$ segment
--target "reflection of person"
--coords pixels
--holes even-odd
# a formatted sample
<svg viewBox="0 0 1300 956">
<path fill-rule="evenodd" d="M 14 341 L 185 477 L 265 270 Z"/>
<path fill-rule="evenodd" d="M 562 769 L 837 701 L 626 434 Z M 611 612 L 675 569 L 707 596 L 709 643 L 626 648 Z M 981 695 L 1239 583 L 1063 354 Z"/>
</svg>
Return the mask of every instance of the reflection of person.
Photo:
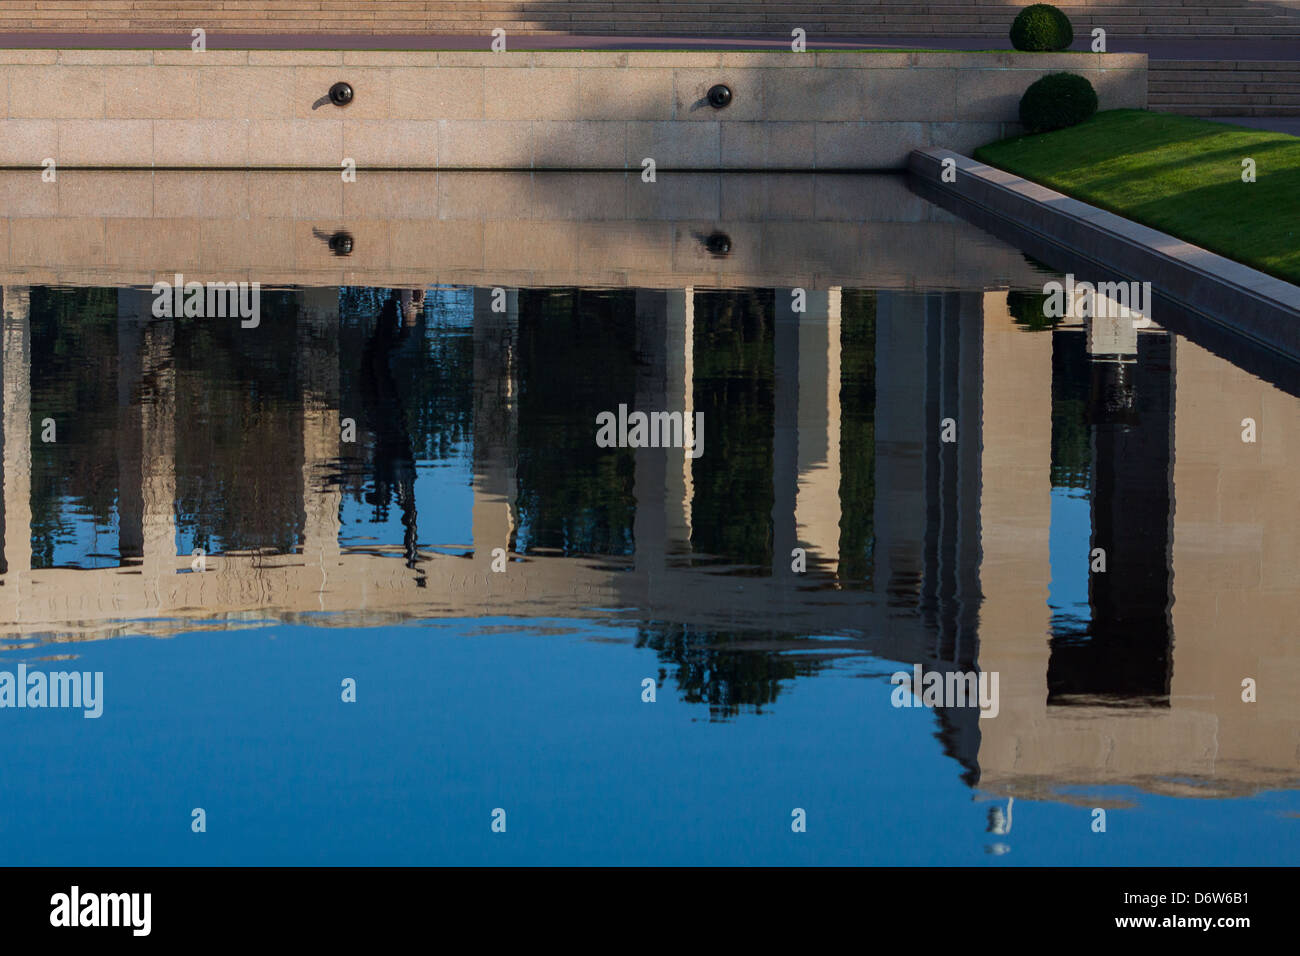
<svg viewBox="0 0 1300 956">
<path fill-rule="evenodd" d="M 418 557 L 416 508 L 414 494 L 416 472 L 412 442 L 406 424 L 404 404 L 391 365 L 391 358 L 409 337 L 424 311 L 415 307 L 417 300 L 422 306 L 423 292 L 407 291 L 390 295 L 382 307 L 373 333 L 365 347 L 362 360 L 362 391 L 367 425 L 374 438 L 375 487 L 367 502 L 379 508 L 386 508 L 391 494 L 395 496 L 402 515 L 406 564 L 413 568 Z"/>
</svg>

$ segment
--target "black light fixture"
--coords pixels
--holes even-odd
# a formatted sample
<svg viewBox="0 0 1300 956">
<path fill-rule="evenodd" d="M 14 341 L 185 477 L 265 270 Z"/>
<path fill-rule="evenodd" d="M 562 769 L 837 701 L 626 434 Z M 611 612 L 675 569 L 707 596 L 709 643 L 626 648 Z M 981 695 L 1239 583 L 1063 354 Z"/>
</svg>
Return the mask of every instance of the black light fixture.
<svg viewBox="0 0 1300 956">
<path fill-rule="evenodd" d="M 733 93 L 729 86 L 722 84 L 713 85 L 708 91 L 707 98 L 709 105 L 716 109 L 720 109 L 724 108 L 730 104 L 733 98 Z"/>
<path fill-rule="evenodd" d="M 333 84 L 328 91 L 328 95 L 329 99 L 334 105 L 342 107 L 351 103 L 354 97 L 354 92 L 352 86 L 346 82 L 341 81 Z"/>
</svg>

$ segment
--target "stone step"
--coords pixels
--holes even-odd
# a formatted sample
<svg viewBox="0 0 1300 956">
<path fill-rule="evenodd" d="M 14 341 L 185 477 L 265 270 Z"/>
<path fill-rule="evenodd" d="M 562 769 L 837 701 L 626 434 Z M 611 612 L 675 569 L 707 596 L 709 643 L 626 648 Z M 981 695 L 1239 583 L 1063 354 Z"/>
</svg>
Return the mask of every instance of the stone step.
<svg viewBox="0 0 1300 956">
<path fill-rule="evenodd" d="M 1254 74 L 1262 75 L 1263 79 L 1252 79 L 1249 73 L 1214 73 L 1191 79 L 1173 81 L 1147 73 L 1147 90 L 1186 90 L 1190 92 L 1213 92 L 1221 88 L 1235 87 L 1239 90 L 1255 90 L 1259 92 L 1293 92 L 1300 91 L 1300 79 L 1287 83 L 1278 83 L 1268 74 Z"/>
<path fill-rule="evenodd" d="M 521 34 L 589 34 L 610 33 L 629 36 L 680 35 L 696 34 L 769 37 L 785 33 L 783 25 L 772 23 L 739 24 L 734 20 L 642 20 L 624 18 L 617 20 L 498 21 L 484 20 L 422 22 L 278 20 L 271 26 L 264 20 L 204 20 L 209 32 L 332 34 L 484 34 L 496 26 Z M 1007 24 L 941 19 L 883 17 L 874 19 L 863 17 L 848 23 L 831 19 L 807 20 L 799 23 L 813 38 L 862 35 L 912 37 L 960 35 L 1006 39 Z M 1076 35 L 1101 25 L 1111 38 L 1177 36 L 1208 38 L 1253 37 L 1300 37 L 1300 22 L 1264 27 L 1206 23 L 1153 24 L 1142 21 L 1117 26 L 1103 18 L 1076 18 Z M 117 32 L 166 32 L 189 28 L 187 24 L 163 23 L 151 19 L 78 23 L 75 32 L 94 33 Z M 0 21 L 0 32 L 68 32 L 68 21 L 43 20 Z"/>
<path fill-rule="evenodd" d="M 1300 86 L 1226 84 L 1190 84 L 1172 87 L 1159 87 L 1149 84 L 1148 93 L 1149 97 L 1180 96 L 1198 94 L 1253 98 L 1271 95 L 1300 95 Z"/>
<path fill-rule="evenodd" d="M 1300 74 L 1295 71 L 1285 71 L 1255 70 L 1245 63 L 1241 69 L 1228 71 L 1208 70 L 1166 70 L 1158 68 L 1152 63 L 1149 68 L 1149 77 L 1151 82 L 1216 82 L 1229 81 L 1289 83 L 1300 82 Z"/>
<path fill-rule="evenodd" d="M 1021 2 L 890 2 L 805 2 L 801 0 L 496 0 L 173 0 L 116 0 L 110 5 L 92 0 L 44 2 L 0 3 L 0 31 L 190 31 L 198 22 L 211 32 L 388 33 L 484 34 L 496 25 L 518 33 L 584 33 L 625 35 L 779 35 L 795 25 L 802 26 L 813 36 L 941 36 L 964 35 L 1004 40 Z M 1058 3 L 1072 19 L 1078 36 L 1100 25 L 1113 37 L 1188 36 L 1207 37 L 1300 37 L 1300 9 L 1236 0 L 1095 0 L 1087 3 Z"/>
<path fill-rule="evenodd" d="M 1240 60 L 1169 60 L 1152 58 L 1149 62 L 1150 72 L 1185 71 L 1203 72 L 1208 71 L 1290 72 L 1300 75 L 1300 61 Z"/>
<path fill-rule="evenodd" d="M 1148 78 L 1148 102 L 1152 109 L 1165 110 L 1175 107 L 1196 111 L 1209 107 L 1259 110 L 1254 115 L 1271 115 L 1300 103 L 1300 61 L 1227 61 L 1151 60 Z"/>
<path fill-rule="evenodd" d="M 1171 104 L 1152 107 L 1152 111 L 1180 115 L 1211 117 L 1254 116 L 1300 116 L 1300 106 L 1246 106 L 1233 104 L 1196 105 Z"/>
<path fill-rule="evenodd" d="M 1199 74 L 1186 78 L 1168 78 L 1156 73 L 1148 73 L 1148 87 L 1153 90 L 1160 89 L 1191 89 L 1195 86 L 1215 86 L 1220 84 L 1253 88 L 1268 86 L 1280 88 L 1263 90 L 1267 92 L 1286 92 L 1292 89 L 1300 89 L 1300 82 L 1283 80 L 1276 74 L 1255 74 L 1244 72 L 1236 74 L 1216 73 Z"/>
<path fill-rule="evenodd" d="M 1158 104 L 1213 104 L 1233 102 L 1239 102 L 1257 106 L 1300 106 L 1300 93 L 1242 94 L 1235 94 L 1219 92 L 1202 93 L 1192 92 L 1181 92 L 1177 93 L 1148 93 L 1148 105 L 1154 106 Z"/>
</svg>

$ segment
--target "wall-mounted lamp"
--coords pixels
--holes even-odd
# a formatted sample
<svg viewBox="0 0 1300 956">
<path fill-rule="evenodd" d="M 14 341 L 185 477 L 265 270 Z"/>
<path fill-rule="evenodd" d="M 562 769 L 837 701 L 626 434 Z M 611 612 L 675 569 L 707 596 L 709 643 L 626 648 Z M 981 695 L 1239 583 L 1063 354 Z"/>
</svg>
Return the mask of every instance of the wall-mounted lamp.
<svg viewBox="0 0 1300 956">
<path fill-rule="evenodd" d="M 340 81 L 332 85 L 328 92 L 328 98 L 334 105 L 342 107 L 351 103 L 354 97 L 354 92 L 352 86 L 346 82 Z"/>
</svg>

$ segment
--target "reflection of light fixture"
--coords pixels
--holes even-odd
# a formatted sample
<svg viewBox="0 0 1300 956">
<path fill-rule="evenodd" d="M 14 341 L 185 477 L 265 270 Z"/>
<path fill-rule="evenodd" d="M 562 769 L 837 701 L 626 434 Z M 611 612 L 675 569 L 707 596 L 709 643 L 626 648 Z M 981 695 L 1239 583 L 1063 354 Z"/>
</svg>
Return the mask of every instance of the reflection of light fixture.
<svg viewBox="0 0 1300 956">
<path fill-rule="evenodd" d="M 731 239 L 727 234 L 719 231 L 715 231 L 702 240 L 705 249 L 712 255 L 718 257 L 725 257 L 731 253 Z"/>
<path fill-rule="evenodd" d="M 350 84 L 346 82 L 340 81 L 332 85 L 328 92 L 329 99 L 334 105 L 342 107 L 347 105 L 353 100 L 354 92 Z"/>
<path fill-rule="evenodd" d="M 318 229 L 313 228 L 312 232 L 315 237 L 325 242 L 332 253 L 336 256 L 343 257 L 351 255 L 354 245 L 354 240 L 351 234 L 344 230 L 337 230 L 330 235 Z"/>
<path fill-rule="evenodd" d="M 350 233 L 343 231 L 338 231 L 329 237 L 328 246 L 335 256 L 343 257 L 348 256 L 352 253 L 354 241 Z"/>
<path fill-rule="evenodd" d="M 709 105 L 716 109 L 720 109 L 724 108 L 730 104 L 733 98 L 732 90 L 727 86 L 723 84 L 716 84 L 708 90 L 707 97 Z"/>
</svg>

